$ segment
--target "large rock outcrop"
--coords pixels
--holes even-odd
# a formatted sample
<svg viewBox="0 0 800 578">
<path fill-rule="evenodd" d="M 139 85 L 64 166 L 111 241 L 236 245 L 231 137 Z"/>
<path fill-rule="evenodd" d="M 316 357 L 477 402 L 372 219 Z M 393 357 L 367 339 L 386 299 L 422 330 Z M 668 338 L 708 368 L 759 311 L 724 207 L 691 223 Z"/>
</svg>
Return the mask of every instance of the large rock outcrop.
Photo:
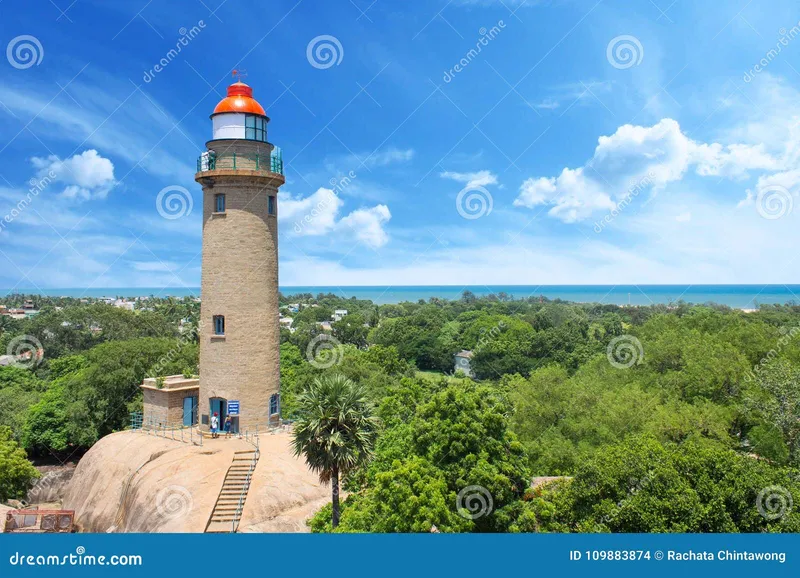
<svg viewBox="0 0 800 578">
<path fill-rule="evenodd" d="M 64 499 L 63 508 L 76 510 L 76 522 L 80 530 L 91 532 L 203 532 L 235 452 L 253 450 L 253 445 L 235 438 L 207 440 L 200 446 L 147 435 L 141 432 L 119 432 L 102 438 L 79 462 Z M 316 475 L 309 471 L 303 460 L 295 458 L 291 453 L 289 432 L 262 434 L 260 441 L 261 454 L 245 504 L 239 531 L 308 531 L 304 521 L 329 499 L 329 488 L 322 486 Z"/>
</svg>

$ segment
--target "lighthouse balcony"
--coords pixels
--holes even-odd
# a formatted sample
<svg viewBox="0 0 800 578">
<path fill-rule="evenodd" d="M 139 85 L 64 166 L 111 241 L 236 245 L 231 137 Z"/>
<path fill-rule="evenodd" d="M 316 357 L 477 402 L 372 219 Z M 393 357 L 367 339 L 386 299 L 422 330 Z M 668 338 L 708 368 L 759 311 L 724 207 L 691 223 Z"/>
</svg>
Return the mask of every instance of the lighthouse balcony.
<svg viewBox="0 0 800 578">
<path fill-rule="evenodd" d="M 197 172 L 224 170 L 234 170 L 263 172 L 284 175 L 284 168 L 281 150 L 276 147 L 268 154 L 245 154 L 233 152 L 229 153 L 218 153 L 210 151 L 203 153 L 197 160 Z"/>
</svg>

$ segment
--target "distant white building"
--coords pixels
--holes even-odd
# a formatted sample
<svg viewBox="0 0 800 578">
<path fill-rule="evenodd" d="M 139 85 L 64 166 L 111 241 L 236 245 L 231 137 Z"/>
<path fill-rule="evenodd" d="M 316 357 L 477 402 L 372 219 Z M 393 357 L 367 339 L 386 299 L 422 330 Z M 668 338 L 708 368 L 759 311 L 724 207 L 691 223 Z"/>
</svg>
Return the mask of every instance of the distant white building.
<svg viewBox="0 0 800 578">
<path fill-rule="evenodd" d="M 471 367 L 471 360 L 473 357 L 473 351 L 463 350 L 455 354 L 455 364 L 454 371 L 462 371 L 467 377 L 472 377 L 473 373 Z"/>
<path fill-rule="evenodd" d="M 279 320 L 280 326 L 287 329 L 292 330 L 293 318 L 289 317 L 281 317 Z"/>
<path fill-rule="evenodd" d="M 112 304 L 116 307 L 126 309 L 132 311 L 135 309 L 135 301 L 126 301 L 118 299 Z"/>
<path fill-rule="evenodd" d="M 332 318 L 335 322 L 341 320 L 344 316 L 348 315 L 348 310 L 342 309 L 338 309 L 334 311 Z"/>
</svg>

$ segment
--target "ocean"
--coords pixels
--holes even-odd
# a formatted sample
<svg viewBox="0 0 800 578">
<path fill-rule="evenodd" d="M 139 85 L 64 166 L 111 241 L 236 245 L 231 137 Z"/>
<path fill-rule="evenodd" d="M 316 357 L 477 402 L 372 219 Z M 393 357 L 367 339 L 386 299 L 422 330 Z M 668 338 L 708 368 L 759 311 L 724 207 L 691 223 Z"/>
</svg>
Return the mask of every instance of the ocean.
<svg viewBox="0 0 800 578">
<path fill-rule="evenodd" d="M 332 293 L 345 298 L 369 299 L 378 304 L 396 303 L 436 297 L 443 299 L 459 299 L 463 291 L 468 290 L 478 296 L 503 292 L 516 298 L 542 295 L 548 298 L 579 302 L 594 302 L 606 304 L 629 305 L 671 304 L 679 300 L 691 303 L 704 303 L 711 302 L 736 308 L 754 309 L 760 304 L 781 304 L 789 302 L 800 303 L 800 285 L 539 285 L 499 285 L 494 286 L 283 286 L 279 289 L 285 295 L 300 293 Z M 59 288 L 42 290 L 47 296 L 86 297 L 100 298 L 105 297 L 176 296 L 200 296 L 200 287 L 168 288 L 139 288 Z M 28 289 L 16 288 L 17 293 L 42 293 L 37 289 Z M 7 295 L 9 290 L 0 290 L 0 294 Z"/>
</svg>

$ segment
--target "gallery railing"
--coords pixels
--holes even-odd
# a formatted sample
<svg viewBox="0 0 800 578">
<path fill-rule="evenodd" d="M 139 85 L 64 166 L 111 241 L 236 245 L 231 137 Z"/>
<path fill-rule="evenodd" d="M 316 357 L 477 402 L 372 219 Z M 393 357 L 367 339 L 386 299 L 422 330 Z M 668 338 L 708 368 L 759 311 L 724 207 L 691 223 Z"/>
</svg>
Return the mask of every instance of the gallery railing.
<svg viewBox="0 0 800 578">
<path fill-rule="evenodd" d="M 197 161 L 197 172 L 220 170 L 244 170 L 270 172 L 285 175 L 281 148 L 275 147 L 270 154 L 261 154 L 249 155 L 233 152 L 229 153 L 225 152 L 218 153 L 209 151 L 201 155 Z"/>
</svg>

